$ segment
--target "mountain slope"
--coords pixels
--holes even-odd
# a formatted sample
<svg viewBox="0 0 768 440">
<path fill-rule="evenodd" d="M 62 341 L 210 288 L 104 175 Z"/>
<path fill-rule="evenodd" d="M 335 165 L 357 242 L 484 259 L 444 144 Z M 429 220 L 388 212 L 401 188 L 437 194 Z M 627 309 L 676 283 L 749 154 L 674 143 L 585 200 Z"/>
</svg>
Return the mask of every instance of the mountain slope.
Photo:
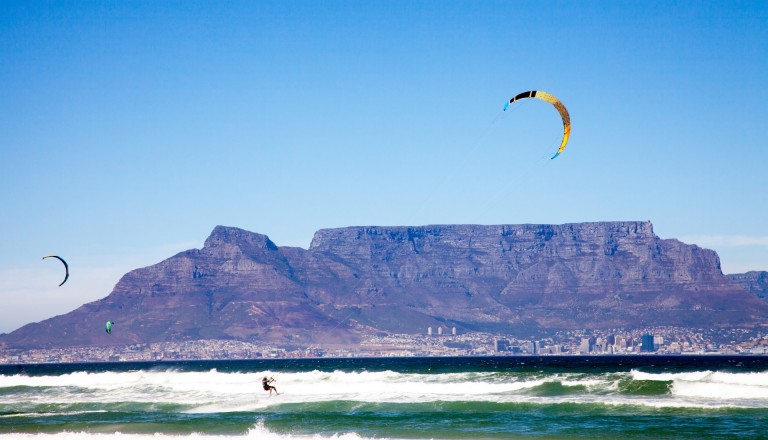
<svg viewBox="0 0 768 440">
<path fill-rule="evenodd" d="M 535 334 L 564 329 L 633 327 L 659 325 L 703 327 L 750 327 L 761 325 L 768 316 L 768 303 L 760 300 L 742 284 L 722 274 L 718 257 L 714 251 L 655 236 L 650 222 L 602 222 L 556 225 L 436 225 L 417 227 L 350 227 L 317 231 L 308 250 L 276 246 L 268 237 L 236 228 L 217 226 L 200 249 L 187 250 L 157 264 L 127 273 L 106 298 L 84 305 L 70 313 L 25 326 L 0 338 L 1 345 L 14 348 L 114 344 L 206 339 L 235 339 L 283 344 L 354 344 L 364 332 L 423 333 L 428 326 L 446 325 L 465 330 Z M 117 322 L 111 336 L 105 333 L 102 326 L 107 319 Z"/>
</svg>

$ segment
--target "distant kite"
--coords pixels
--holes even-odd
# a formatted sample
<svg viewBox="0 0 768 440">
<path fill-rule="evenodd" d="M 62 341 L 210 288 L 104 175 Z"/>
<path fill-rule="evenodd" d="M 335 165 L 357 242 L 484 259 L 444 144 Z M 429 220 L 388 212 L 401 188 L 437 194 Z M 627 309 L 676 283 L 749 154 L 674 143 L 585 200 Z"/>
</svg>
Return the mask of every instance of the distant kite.
<svg viewBox="0 0 768 440">
<path fill-rule="evenodd" d="M 564 105 L 554 96 L 546 92 L 533 90 L 535 91 L 527 91 L 517 95 L 504 105 L 504 112 L 508 109 L 511 104 L 521 99 L 532 98 L 536 98 L 547 102 L 553 105 L 559 112 L 563 121 L 564 133 L 561 143 L 557 151 L 552 158 L 553 159 L 557 157 L 564 149 L 569 139 L 571 126 L 569 114 Z"/>
<path fill-rule="evenodd" d="M 112 327 L 114 324 L 115 323 L 111 321 L 107 321 L 105 325 L 105 327 L 106 333 L 111 334 Z"/>
<path fill-rule="evenodd" d="M 50 258 L 55 258 L 61 261 L 63 264 L 65 268 L 65 277 L 64 279 L 59 286 L 63 285 L 67 280 L 69 276 L 68 265 L 66 261 L 62 258 L 58 256 L 54 255 L 49 255 L 44 257 L 43 258 L 43 259 Z"/>
</svg>

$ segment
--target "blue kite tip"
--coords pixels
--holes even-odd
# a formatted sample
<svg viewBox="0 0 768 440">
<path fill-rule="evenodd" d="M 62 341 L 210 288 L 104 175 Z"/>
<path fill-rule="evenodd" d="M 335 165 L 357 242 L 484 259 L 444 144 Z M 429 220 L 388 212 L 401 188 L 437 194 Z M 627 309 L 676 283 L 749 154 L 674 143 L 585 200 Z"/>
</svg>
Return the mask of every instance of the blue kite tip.
<svg viewBox="0 0 768 440">
<path fill-rule="evenodd" d="M 553 155 L 551 159 L 554 159 L 559 156 L 560 153 L 555 153 L 554 157 Z"/>
<path fill-rule="evenodd" d="M 503 109 L 503 111 L 506 111 L 507 110 L 509 106 L 509 102 L 505 102 Z"/>
</svg>

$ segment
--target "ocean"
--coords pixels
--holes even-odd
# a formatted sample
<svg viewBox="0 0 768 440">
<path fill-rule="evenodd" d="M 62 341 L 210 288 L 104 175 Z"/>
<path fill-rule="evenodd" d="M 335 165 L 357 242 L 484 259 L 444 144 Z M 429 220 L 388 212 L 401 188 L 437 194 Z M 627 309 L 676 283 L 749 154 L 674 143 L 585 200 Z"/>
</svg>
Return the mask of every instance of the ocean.
<svg viewBox="0 0 768 440">
<path fill-rule="evenodd" d="M 418 358 L 296 359 L 130 363 L 53 364 L 0 366 L 0 439 L 275 439 L 689 439 L 768 438 L 768 356 L 634 356 L 547 356 Z M 271 396 L 261 388 L 261 378 L 274 376 L 280 395 Z"/>
</svg>

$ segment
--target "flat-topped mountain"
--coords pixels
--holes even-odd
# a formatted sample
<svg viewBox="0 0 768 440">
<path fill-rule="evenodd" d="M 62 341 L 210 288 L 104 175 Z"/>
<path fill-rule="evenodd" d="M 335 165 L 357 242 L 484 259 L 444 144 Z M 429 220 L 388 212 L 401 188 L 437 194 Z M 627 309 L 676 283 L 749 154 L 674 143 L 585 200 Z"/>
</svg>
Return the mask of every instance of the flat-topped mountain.
<svg viewBox="0 0 768 440">
<path fill-rule="evenodd" d="M 285 344 L 354 344 L 362 333 L 425 333 L 427 326 L 454 326 L 462 331 L 521 332 L 525 335 L 545 334 L 564 329 L 632 328 L 656 325 L 703 327 L 756 327 L 768 319 L 768 304 L 749 291 L 748 286 L 722 274 L 716 252 L 654 235 L 651 222 L 600 222 L 556 225 L 436 225 L 413 227 L 350 227 L 317 231 L 308 249 L 276 246 L 267 236 L 231 227 L 216 226 L 202 248 L 185 251 L 157 264 L 127 273 L 106 298 L 90 303 L 66 314 L 23 327 L 0 338 L 5 347 L 48 347 L 209 339 L 234 339 Z M 116 322 L 112 335 L 106 335 L 102 326 L 108 319 Z"/>
<path fill-rule="evenodd" d="M 728 278 L 741 284 L 746 287 L 749 291 L 765 301 L 768 301 L 768 271 L 752 271 L 742 274 L 735 274 L 727 275 Z"/>
</svg>

